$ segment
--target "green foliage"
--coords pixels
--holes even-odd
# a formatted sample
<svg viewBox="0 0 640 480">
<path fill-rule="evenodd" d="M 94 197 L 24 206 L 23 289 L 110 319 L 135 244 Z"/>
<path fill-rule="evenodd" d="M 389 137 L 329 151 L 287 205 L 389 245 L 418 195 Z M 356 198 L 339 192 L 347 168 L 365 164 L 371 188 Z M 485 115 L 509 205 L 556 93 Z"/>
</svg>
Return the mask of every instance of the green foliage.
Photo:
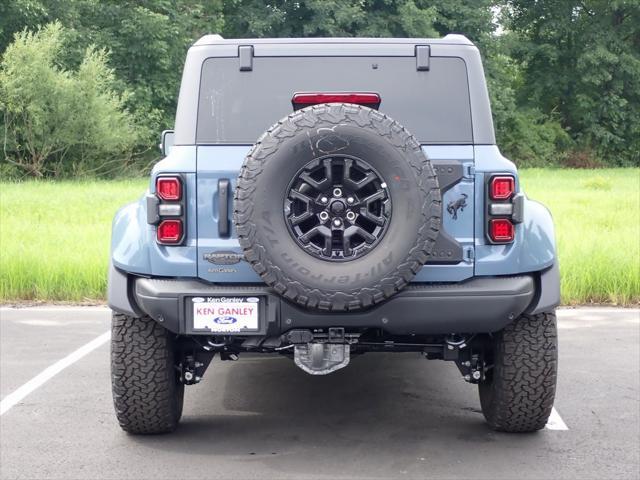
<svg viewBox="0 0 640 480">
<path fill-rule="evenodd" d="M 224 2 L 224 35 L 230 37 L 305 37 L 313 36 L 326 37 L 338 36 L 401 37 L 432 37 L 454 32 L 461 32 L 478 41 L 488 37 L 495 27 L 492 23 L 491 2 L 487 0 L 443 0 L 439 2 L 420 0 L 311 0 L 296 2 L 278 0 L 267 2 L 260 0 L 229 0 Z"/>
<path fill-rule="evenodd" d="M 427 36 L 436 34 L 434 23 L 436 16 L 436 7 L 423 6 L 423 2 L 411 0 L 310 0 L 298 2 L 291 2 L 287 0 L 278 0 L 271 2 L 264 2 L 260 0 L 231 0 L 224 3 L 224 36 L 235 37 L 304 37 L 315 36 L 324 37 L 341 36 L 345 37 L 358 36 L 386 37 L 395 36 Z"/>
<path fill-rule="evenodd" d="M 499 52 L 491 57 L 487 63 L 486 71 L 488 88 L 490 94 L 497 140 L 498 144 L 506 156 L 516 161 L 521 166 L 534 166 L 557 165 L 559 153 L 572 146 L 572 140 L 557 120 L 541 113 L 537 108 L 518 106 L 517 93 L 522 75 L 521 70 L 511 57 Z"/>
<path fill-rule="evenodd" d="M 120 93 L 129 92 L 125 99 L 126 108 L 136 117 L 137 124 L 145 126 L 142 139 L 147 149 L 155 148 L 158 132 L 172 125 L 175 112 L 182 66 L 189 45 L 203 34 L 221 31 L 223 23 L 222 12 L 222 0 L 180 0 L 117 0 L 18 0 L 5 7 L 0 7 L 0 53 L 7 46 L 13 33 L 21 31 L 25 28 L 32 31 L 43 25 L 56 21 L 65 26 L 65 47 L 59 58 L 60 66 L 68 69 L 77 68 L 88 43 L 109 51 L 109 64 L 115 73 L 116 82 L 114 86 Z"/>
<path fill-rule="evenodd" d="M 22 30 L 27 26 L 32 29 L 43 23 L 46 18 L 46 10 L 43 4 L 40 0 L 9 0 L 0 2 L 0 52 L 4 51 L 6 47 L 13 39 L 14 34 Z"/>
<path fill-rule="evenodd" d="M 102 57 L 114 72 L 108 88 L 117 93 L 135 128 L 144 160 L 153 160 L 158 132 L 173 124 L 182 66 L 188 45 L 205 33 L 220 33 L 226 38 L 334 36 L 405 37 L 435 37 L 451 33 L 463 33 L 478 45 L 483 56 L 498 141 L 503 152 L 521 166 L 554 165 L 591 166 L 606 164 L 640 165 L 640 2 L 636 0 L 533 1 L 525 0 L 273 0 L 15 0 L 0 3 L 0 53 L 6 50 L 16 32 L 33 31 L 57 20 L 62 26 L 62 49 L 57 52 L 54 65 L 62 72 L 78 72 L 89 45 L 96 45 L 90 55 Z M 0 163 L 0 173 L 14 171 L 6 163 Z"/>
<path fill-rule="evenodd" d="M 640 164 L 640 3 L 636 0 L 588 0 L 580 2 L 509 0 L 505 10 L 509 28 L 517 34 L 512 55 L 524 66 L 522 85 L 518 93 L 521 104 L 537 107 L 544 113 L 557 115 L 563 127 L 583 149 L 592 149 L 598 154 L 616 164 Z"/>
<path fill-rule="evenodd" d="M 108 68 L 106 51 L 88 46 L 76 71 L 70 71 L 60 66 L 58 60 L 64 47 L 62 25 L 54 23 L 34 33 L 24 32 L 16 34 L 15 40 L 7 49 L 0 64 L 0 108 L 3 113 L 4 135 L 3 147 L 4 157 L 8 163 L 33 176 L 72 174 L 99 174 L 119 167 L 130 158 L 133 147 L 138 143 L 138 130 L 132 118 L 124 109 L 125 96 L 114 92 L 115 77 L 112 70 Z"/>
</svg>

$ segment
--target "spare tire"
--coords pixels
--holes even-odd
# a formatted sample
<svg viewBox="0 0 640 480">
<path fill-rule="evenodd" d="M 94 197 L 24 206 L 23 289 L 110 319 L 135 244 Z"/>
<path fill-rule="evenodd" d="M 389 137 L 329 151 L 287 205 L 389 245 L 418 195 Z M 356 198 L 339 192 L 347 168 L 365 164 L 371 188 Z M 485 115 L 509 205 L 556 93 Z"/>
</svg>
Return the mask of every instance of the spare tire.
<svg viewBox="0 0 640 480">
<path fill-rule="evenodd" d="M 312 106 L 297 111 L 280 121 L 260 137 L 244 161 L 238 180 L 234 198 L 234 220 L 245 258 L 268 285 L 285 298 L 302 306 L 328 311 L 359 310 L 383 301 L 402 289 L 414 276 L 426 261 L 433 248 L 441 223 L 441 199 L 437 180 L 432 167 L 415 138 L 397 122 L 377 111 L 363 106 L 336 103 Z"/>
</svg>

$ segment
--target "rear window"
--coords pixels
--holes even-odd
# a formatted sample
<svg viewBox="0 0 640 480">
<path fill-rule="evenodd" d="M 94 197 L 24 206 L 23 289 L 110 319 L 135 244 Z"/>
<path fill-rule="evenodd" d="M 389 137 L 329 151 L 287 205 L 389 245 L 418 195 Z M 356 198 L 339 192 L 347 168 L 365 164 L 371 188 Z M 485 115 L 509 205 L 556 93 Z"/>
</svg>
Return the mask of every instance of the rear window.
<svg viewBox="0 0 640 480">
<path fill-rule="evenodd" d="M 472 143 L 471 113 L 465 61 L 454 57 L 431 57 L 429 71 L 417 71 L 415 57 L 254 57 L 252 71 L 239 71 L 238 58 L 209 58 L 203 64 L 200 91 L 197 130 L 197 142 L 201 144 L 252 144 L 270 126 L 293 111 L 291 100 L 295 92 L 335 92 L 346 91 L 378 93 L 382 99 L 379 109 L 404 125 L 422 143 L 440 143 L 465 144 Z"/>
</svg>

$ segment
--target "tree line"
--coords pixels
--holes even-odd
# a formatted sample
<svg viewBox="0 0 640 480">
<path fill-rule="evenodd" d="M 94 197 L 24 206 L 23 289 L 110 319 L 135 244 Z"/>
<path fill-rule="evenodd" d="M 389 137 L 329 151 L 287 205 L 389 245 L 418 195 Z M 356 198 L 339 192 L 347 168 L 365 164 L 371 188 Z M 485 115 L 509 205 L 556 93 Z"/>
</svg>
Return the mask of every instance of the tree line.
<svg viewBox="0 0 640 480">
<path fill-rule="evenodd" d="M 562 166 L 583 167 L 640 165 L 640 0 L 502 0 L 296 0 L 14 0 L 0 3 L 0 131 L 3 145 L 0 172 L 3 176 L 111 176 L 146 171 L 157 157 L 158 132 L 172 126 L 183 62 L 189 45 L 205 33 L 219 33 L 228 38 L 256 37 L 359 36 L 382 37 L 439 37 L 449 33 L 463 33 L 479 46 L 484 59 L 498 142 L 504 154 L 522 166 Z"/>
</svg>

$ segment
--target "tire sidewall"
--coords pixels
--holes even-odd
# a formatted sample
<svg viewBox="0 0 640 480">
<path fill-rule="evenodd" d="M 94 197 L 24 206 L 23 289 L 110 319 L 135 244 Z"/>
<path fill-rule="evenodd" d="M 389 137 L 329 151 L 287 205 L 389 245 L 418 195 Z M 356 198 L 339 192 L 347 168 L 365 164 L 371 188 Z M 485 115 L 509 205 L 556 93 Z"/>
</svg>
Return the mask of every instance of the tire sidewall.
<svg viewBox="0 0 640 480">
<path fill-rule="evenodd" d="M 256 243 L 264 248 L 271 263 L 282 269 L 291 280 L 299 282 L 310 288 L 334 291 L 358 290 L 370 286 L 375 279 L 390 276 L 409 255 L 420 239 L 420 229 L 424 223 L 424 214 L 422 208 L 424 201 L 424 185 L 410 162 L 419 162 L 430 168 L 422 151 L 411 149 L 403 150 L 373 129 L 343 122 L 337 125 L 320 123 L 315 126 L 312 134 L 307 130 L 285 138 L 269 157 L 262 172 L 255 181 L 254 206 L 251 222 L 256 226 Z M 332 154 L 355 157 L 365 161 L 373 167 L 387 184 L 392 207 L 390 222 L 383 237 L 371 251 L 353 260 L 334 262 L 314 257 L 302 249 L 293 238 L 287 226 L 284 211 L 284 202 L 291 181 L 300 170 L 311 161 Z"/>
</svg>

